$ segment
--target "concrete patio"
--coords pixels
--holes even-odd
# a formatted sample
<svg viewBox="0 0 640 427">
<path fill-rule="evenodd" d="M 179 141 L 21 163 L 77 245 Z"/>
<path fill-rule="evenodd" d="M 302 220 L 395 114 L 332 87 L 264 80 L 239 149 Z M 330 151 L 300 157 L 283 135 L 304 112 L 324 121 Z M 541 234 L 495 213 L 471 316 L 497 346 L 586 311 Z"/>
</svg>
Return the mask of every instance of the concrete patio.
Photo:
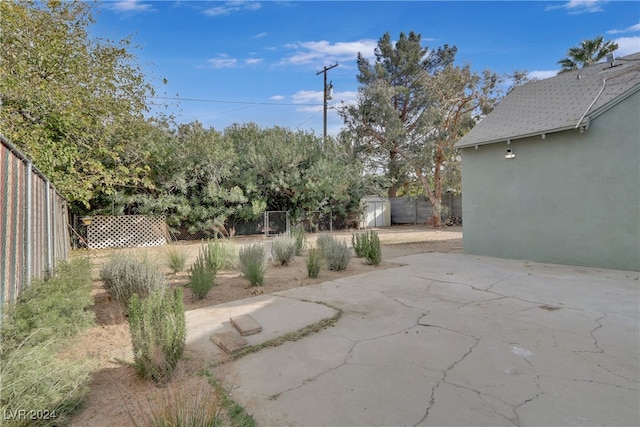
<svg viewBox="0 0 640 427">
<path fill-rule="evenodd" d="M 639 273 L 534 263 L 463 255 L 434 253 L 413 255 L 394 259 L 403 266 L 189 312 L 187 346 L 212 353 L 221 352 L 209 339 L 209 334 L 231 315 L 250 313 L 263 327 L 262 333 L 246 337 L 253 345 L 334 315 L 339 308 L 344 313 L 335 325 L 297 341 L 265 349 L 219 367 L 217 373 L 238 403 L 254 416 L 259 426 L 370 426 L 421 425 L 425 426 L 508 425 L 528 426 L 549 425 L 640 425 L 640 318 Z"/>
</svg>

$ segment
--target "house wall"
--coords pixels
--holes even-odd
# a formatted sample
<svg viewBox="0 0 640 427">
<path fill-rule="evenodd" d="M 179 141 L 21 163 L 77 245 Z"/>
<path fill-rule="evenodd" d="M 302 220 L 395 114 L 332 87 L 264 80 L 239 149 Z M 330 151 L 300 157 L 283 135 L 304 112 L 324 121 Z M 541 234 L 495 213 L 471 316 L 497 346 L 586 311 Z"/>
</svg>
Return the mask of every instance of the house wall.
<svg viewBox="0 0 640 427">
<path fill-rule="evenodd" d="M 582 134 L 575 130 L 546 135 L 544 141 L 541 136 L 483 146 L 462 149 L 462 183 L 464 222 L 464 253 L 554 263 L 639 271 L 640 264 L 640 91 L 636 93 L 600 116 L 592 120 L 589 129 Z M 504 156 L 508 147 L 513 148 L 516 158 L 508 160 Z"/>
</svg>

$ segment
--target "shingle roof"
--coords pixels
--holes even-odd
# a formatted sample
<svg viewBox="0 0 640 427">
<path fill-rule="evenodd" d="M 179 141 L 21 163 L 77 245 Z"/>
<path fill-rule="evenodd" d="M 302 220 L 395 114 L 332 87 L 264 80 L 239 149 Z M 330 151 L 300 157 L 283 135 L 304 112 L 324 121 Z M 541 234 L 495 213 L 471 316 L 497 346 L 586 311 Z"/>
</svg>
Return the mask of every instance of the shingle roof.
<svg viewBox="0 0 640 427">
<path fill-rule="evenodd" d="M 543 80 L 530 82 L 522 86 L 517 87 L 501 101 L 499 105 L 456 144 L 456 148 L 487 144 L 570 129 L 588 125 L 590 119 L 598 115 L 628 95 L 640 90 L 640 52 L 616 59 L 615 66 L 611 67 L 609 63 L 599 63 L 579 70 L 563 73 L 555 77 Z"/>
</svg>

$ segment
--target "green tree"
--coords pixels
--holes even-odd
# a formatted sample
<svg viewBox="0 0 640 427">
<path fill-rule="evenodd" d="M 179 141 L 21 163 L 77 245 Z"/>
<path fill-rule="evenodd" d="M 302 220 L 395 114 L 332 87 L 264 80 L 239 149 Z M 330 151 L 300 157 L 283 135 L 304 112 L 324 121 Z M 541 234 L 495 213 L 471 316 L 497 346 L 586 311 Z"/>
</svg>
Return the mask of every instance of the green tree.
<svg viewBox="0 0 640 427">
<path fill-rule="evenodd" d="M 242 188 L 232 183 L 231 176 L 236 160 L 234 149 L 223 136 L 213 128 L 205 128 L 199 121 L 173 127 L 167 120 L 157 120 L 140 143 L 148 149 L 150 186 L 146 189 L 135 188 L 122 191 L 124 195 L 120 202 L 128 213 L 164 215 L 169 225 L 173 227 L 184 226 L 191 232 L 205 231 L 210 233 L 223 232 L 223 226 L 228 218 L 247 208 L 247 204 L 251 203 Z"/>
<path fill-rule="evenodd" d="M 421 36 L 411 32 L 407 37 L 403 32 L 394 46 L 388 33 L 380 39 L 375 54 L 377 60 L 372 64 L 360 54 L 358 58 L 360 88 L 357 104 L 344 108 L 341 113 L 346 125 L 345 131 L 354 139 L 359 147 L 357 151 L 370 160 L 370 169 L 385 170 L 392 185 L 388 193 L 390 197 L 395 196 L 397 188 L 408 180 L 416 180 L 421 183 L 424 194 L 433 205 L 432 224 L 437 227 L 441 226 L 442 207 L 441 202 L 443 190 L 455 186 L 454 180 L 459 178 L 459 158 L 453 146 L 458 139 L 474 125 L 476 117 L 487 113 L 497 103 L 499 84 L 503 80 L 489 69 L 480 74 L 473 72 L 469 66 L 458 67 L 453 65 L 457 48 L 446 46 L 433 50 L 421 46 Z"/>
<path fill-rule="evenodd" d="M 583 40 L 578 46 L 573 47 L 568 50 L 566 57 L 557 62 L 562 66 L 561 73 L 578 69 L 597 63 L 608 55 L 618 49 L 618 44 L 612 41 L 604 41 L 603 36 L 599 36 L 595 38 Z"/>
<path fill-rule="evenodd" d="M 233 125 L 225 130 L 224 134 L 235 148 L 237 160 L 232 173 L 234 184 L 243 189 L 252 202 L 252 206 L 261 205 L 267 210 L 288 210 L 296 220 L 306 211 L 336 212 L 339 216 L 345 216 L 354 211 L 359 204 L 363 188 L 363 175 L 360 163 L 352 160 L 344 146 L 330 139 L 324 142 L 322 138 L 311 133 L 278 127 L 263 129 L 254 124 Z"/>
<path fill-rule="evenodd" d="M 129 145 L 131 135 L 143 120 L 146 97 L 152 90 L 130 51 L 130 40 L 124 40 L 115 44 L 111 41 L 89 38 L 87 27 L 94 22 L 91 13 L 92 3 L 54 0 L 43 2 L 15 0 L 0 2 L 1 36 L 0 100 L 3 107 L 0 111 L 0 125 L 5 135 L 15 143 L 77 208 L 88 209 L 93 199 L 112 192 L 119 186 L 141 185 L 147 170 L 144 162 L 126 163 L 132 158 Z"/>
</svg>

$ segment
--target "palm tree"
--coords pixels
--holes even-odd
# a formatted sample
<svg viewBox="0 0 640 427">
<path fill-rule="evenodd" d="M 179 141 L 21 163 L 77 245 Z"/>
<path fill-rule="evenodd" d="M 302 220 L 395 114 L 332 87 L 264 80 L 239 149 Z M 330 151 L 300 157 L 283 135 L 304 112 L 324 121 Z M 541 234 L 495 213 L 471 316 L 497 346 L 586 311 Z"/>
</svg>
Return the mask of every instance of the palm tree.
<svg viewBox="0 0 640 427">
<path fill-rule="evenodd" d="M 578 46 L 570 48 L 567 53 L 567 57 L 557 62 L 562 66 L 560 73 L 578 69 L 590 65 L 597 63 L 608 55 L 618 49 L 618 44 L 612 41 L 604 42 L 602 35 L 590 40 L 583 40 Z"/>
</svg>

